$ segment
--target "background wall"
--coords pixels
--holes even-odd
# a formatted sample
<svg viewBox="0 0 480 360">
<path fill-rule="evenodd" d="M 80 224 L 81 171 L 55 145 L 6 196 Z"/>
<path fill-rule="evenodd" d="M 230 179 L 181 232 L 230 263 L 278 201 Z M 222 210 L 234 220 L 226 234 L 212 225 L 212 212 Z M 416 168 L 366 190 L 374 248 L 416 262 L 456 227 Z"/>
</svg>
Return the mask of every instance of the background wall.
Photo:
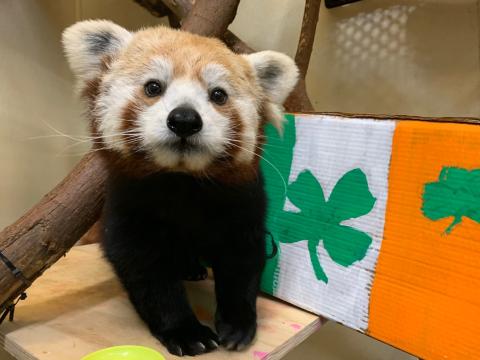
<svg viewBox="0 0 480 360">
<path fill-rule="evenodd" d="M 309 92 L 316 110 L 367 113 L 388 113 L 433 116 L 480 116 L 480 0 L 366 0 L 344 7 L 328 11 L 322 5 L 314 50 L 307 80 Z M 88 147 L 62 137 L 37 138 L 57 134 L 52 128 L 71 135 L 84 135 L 85 125 L 81 118 L 81 109 L 73 96 L 72 80 L 60 47 L 60 30 L 77 20 L 91 18 L 109 18 L 130 29 L 156 24 L 160 22 L 130 0 L 1 0 L 0 5 L 0 174 L 0 228 L 11 223 L 67 174 Z M 294 56 L 303 10 L 303 0 L 242 0 L 237 18 L 230 28 L 256 50 L 275 49 Z M 288 359 L 407 359 L 408 355 L 334 324 L 329 324 L 290 355 Z"/>
<path fill-rule="evenodd" d="M 80 1 L 64 0 L 1 0 L 0 5 L 0 172 L 2 176 L 0 183 L 0 229 L 15 220 L 63 178 L 88 149 L 88 143 L 75 144 L 78 142 L 58 135 L 58 131 L 75 136 L 85 134 L 85 123 L 81 117 L 82 110 L 73 93 L 73 80 L 63 55 L 60 42 L 61 32 L 65 27 L 80 19 L 95 18 L 108 18 L 132 29 L 160 23 L 131 0 L 84 0 Z"/>
</svg>

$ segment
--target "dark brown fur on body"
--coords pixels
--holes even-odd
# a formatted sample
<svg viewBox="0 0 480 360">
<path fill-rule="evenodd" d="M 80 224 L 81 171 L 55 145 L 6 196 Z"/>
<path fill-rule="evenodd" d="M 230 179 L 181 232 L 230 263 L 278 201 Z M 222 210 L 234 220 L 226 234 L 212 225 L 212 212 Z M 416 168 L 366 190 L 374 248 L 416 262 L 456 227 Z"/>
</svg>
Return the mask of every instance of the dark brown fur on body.
<svg viewBox="0 0 480 360">
<path fill-rule="evenodd" d="M 252 341 L 256 330 L 256 312 L 255 305 L 261 273 L 265 259 L 265 235 L 264 220 L 266 203 L 261 177 L 241 185 L 223 185 L 204 179 L 193 178 L 187 174 L 164 173 L 151 175 L 141 179 L 131 179 L 121 175 L 111 180 L 106 206 L 104 247 L 106 256 L 112 263 L 139 314 L 148 325 L 153 334 L 159 338 L 172 353 L 179 355 L 192 355 L 212 350 L 220 343 L 231 350 L 243 348 Z M 186 299 L 181 279 L 198 277 L 201 259 L 211 264 L 214 273 L 217 304 L 216 321 L 218 336 L 197 321 Z"/>
</svg>

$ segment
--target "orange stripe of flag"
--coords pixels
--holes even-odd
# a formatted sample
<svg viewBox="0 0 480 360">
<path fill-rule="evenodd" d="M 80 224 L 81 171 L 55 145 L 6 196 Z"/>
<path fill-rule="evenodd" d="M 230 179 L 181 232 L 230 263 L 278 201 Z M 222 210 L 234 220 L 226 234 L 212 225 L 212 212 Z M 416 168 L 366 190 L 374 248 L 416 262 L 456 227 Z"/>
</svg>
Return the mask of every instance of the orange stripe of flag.
<svg viewBox="0 0 480 360">
<path fill-rule="evenodd" d="M 425 184 L 438 181 L 440 173 L 444 167 L 457 167 L 469 170 L 480 169 L 480 126 L 407 121 L 398 123 L 393 142 L 385 231 L 370 300 L 369 334 L 388 343 L 427 359 L 480 359 L 480 224 L 466 217 L 446 235 L 445 231 L 455 218 L 451 217 L 435 221 L 426 217 L 422 211 Z M 480 201 L 472 206 L 480 206 Z"/>
</svg>

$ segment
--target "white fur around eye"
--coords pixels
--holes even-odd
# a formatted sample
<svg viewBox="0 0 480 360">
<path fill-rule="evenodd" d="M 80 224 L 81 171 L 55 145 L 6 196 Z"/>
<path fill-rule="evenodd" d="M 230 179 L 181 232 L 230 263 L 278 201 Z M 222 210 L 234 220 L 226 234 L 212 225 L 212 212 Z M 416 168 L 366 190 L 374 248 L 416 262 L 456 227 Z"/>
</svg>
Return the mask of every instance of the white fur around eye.
<svg viewBox="0 0 480 360">
<path fill-rule="evenodd" d="M 160 81 L 164 83 L 164 84 L 168 84 L 172 81 L 173 77 L 173 67 L 172 63 L 168 60 L 162 57 L 154 58 L 148 66 L 147 69 L 141 78 L 141 82 L 145 83 L 149 80 L 155 79 Z"/>
<path fill-rule="evenodd" d="M 228 94 L 234 95 L 233 90 L 230 85 L 228 80 L 229 78 L 229 71 L 223 66 L 219 64 L 211 63 L 213 64 L 207 64 L 203 70 L 201 74 L 203 80 L 206 84 L 208 89 L 210 90 L 216 87 L 220 87 L 227 91 Z"/>
</svg>

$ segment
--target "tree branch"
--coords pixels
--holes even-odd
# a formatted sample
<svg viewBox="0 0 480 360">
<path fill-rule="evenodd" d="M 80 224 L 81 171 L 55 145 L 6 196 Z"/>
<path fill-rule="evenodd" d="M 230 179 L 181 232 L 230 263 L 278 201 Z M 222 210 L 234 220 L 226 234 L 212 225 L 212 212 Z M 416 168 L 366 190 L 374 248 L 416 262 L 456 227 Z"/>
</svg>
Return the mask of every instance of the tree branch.
<svg viewBox="0 0 480 360">
<path fill-rule="evenodd" d="M 229 31 L 226 31 L 223 37 L 223 40 L 228 47 L 233 51 L 237 53 L 244 53 L 246 54 L 255 52 L 255 50 L 249 46 L 236 36 L 236 35 Z"/>
<path fill-rule="evenodd" d="M 17 221 L 0 232 L 0 249 L 3 254 L 14 266 L 20 270 L 28 281 L 32 282 L 69 250 L 75 243 L 98 219 L 103 204 L 107 171 L 100 157 L 94 153 L 84 157 L 68 176 L 39 202 Z M 0 261 L 0 309 L 7 303 L 17 297 L 27 286 L 17 277 Z"/>
<path fill-rule="evenodd" d="M 193 8 L 188 13 L 182 24 L 182 29 L 188 31 L 195 30 L 195 33 L 204 36 L 221 37 L 225 32 L 230 24 L 235 18 L 240 0 L 196 0 Z"/>
<path fill-rule="evenodd" d="M 321 0 L 306 0 L 304 13 L 295 60 L 300 72 L 300 78 L 295 88 L 285 102 L 285 107 L 287 111 L 307 111 L 313 111 L 314 109 L 312 104 L 308 96 L 306 86 L 306 77 L 315 38 L 316 28 L 318 22 Z"/>
<path fill-rule="evenodd" d="M 295 60 L 299 68 L 301 77 L 305 79 L 308 68 L 313 47 L 315 38 L 316 28 L 318 22 L 321 0 L 306 0 L 304 13 Z"/>
<path fill-rule="evenodd" d="M 146 1 L 155 2 L 159 2 L 163 3 L 163 5 L 170 9 L 171 12 L 177 16 L 177 18 L 181 19 L 185 19 L 191 10 L 193 6 L 193 0 L 144 0 Z"/>
<path fill-rule="evenodd" d="M 308 96 L 306 86 L 306 82 L 304 78 L 300 77 L 294 89 L 286 100 L 284 104 L 285 110 L 288 112 L 311 112 L 315 110 Z"/>
<path fill-rule="evenodd" d="M 167 7 L 159 0 L 134 0 L 135 2 L 146 9 L 153 15 L 156 17 L 161 17 L 159 18 L 166 16 L 171 12 L 168 7 Z"/>
</svg>

